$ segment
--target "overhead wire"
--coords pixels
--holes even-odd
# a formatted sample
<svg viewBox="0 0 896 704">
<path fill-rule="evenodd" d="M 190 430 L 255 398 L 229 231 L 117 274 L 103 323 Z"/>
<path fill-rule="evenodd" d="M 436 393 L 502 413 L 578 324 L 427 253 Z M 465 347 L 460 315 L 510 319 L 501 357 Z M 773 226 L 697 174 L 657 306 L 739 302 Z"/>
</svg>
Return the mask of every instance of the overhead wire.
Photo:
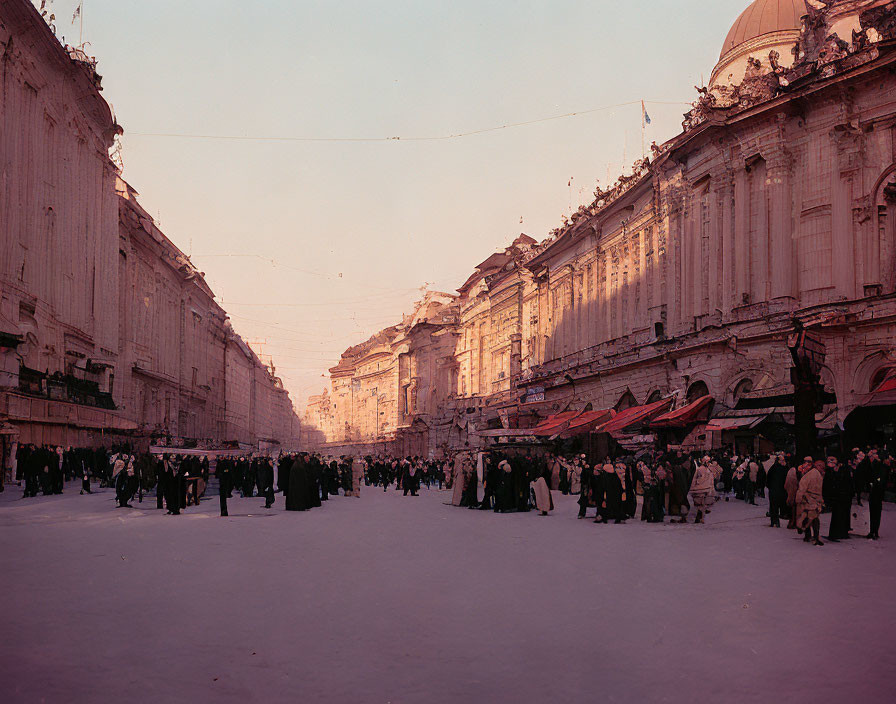
<svg viewBox="0 0 896 704">
<path fill-rule="evenodd" d="M 129 132 L 129 136 L 163 138 L 176 138 L 210 140 L 269 142 L 336 142 L 359 143 L 394 142 L 424 142 L 453 140 L 497 131 L 581 116 L 609 110 L 637 105 L 674 105 L 683 106 L 692 104 L 678 101 L 635 100 L 584 110 L 568 112 L 562 114 L 504 124 L 461 132 L 430 136 L 340 137 L 265 136 L 237 135 L 219 135 L 192 133 L 156 132 Z"/>
</svg>

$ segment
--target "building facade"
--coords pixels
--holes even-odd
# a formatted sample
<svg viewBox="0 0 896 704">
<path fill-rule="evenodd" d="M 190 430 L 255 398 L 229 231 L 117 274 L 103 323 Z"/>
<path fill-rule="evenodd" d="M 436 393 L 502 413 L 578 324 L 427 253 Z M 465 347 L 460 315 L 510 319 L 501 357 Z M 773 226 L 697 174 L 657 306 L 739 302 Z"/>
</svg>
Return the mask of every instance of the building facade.
<svg viewBox="0 0 896 704">
<path fill-rule="evenodd" d="M 518 239 L 512 247 L 485 260 L 459 291 L 457 323 L 449 329 L 456 342 L 450 392 L 434 425 L 444 428 L 430 443 L 430 452 L 478 444 L 477 430 L 524 427 L 559 410 L 620 409 L 672 396 L 676 405 L 710 394 L 718 412 L 724 416 L 748 402 L 755 415 L 774 410 L 793 420 L 792 361 L 787 339 L 798 328 L 810 329 L 826 348 L 817 420 L 830 428 L 848 428 L 851 415 L 896 363 L 896 59 L 896 3 L 884 0 L 841 0 L 824 6 L 795 0 L 755 0 L 731 28 L 709 83 L 684 119 L 683 131 L 634 165 L 633 170 L 569 218 L 542 243 Z"/>
<path fill-rule="evenodd" d="M 78 50 L 62 46 L 38 11 L 26 0 L 12 0 L 0 4 L 0 213 L 0 424 L 6 461 L 13 441 L 88 446 L 121 442 L 143 445 L 153 442 L 212 446 L 224 443 L 291 443 L 299 435 L 298 420 L 280 380 L 238 338 L 204 279 L 138 203 L 136 193 L 121 177 L 109 154 L 120 131 L 102 94 L 95 62 Z"/>
</svg>

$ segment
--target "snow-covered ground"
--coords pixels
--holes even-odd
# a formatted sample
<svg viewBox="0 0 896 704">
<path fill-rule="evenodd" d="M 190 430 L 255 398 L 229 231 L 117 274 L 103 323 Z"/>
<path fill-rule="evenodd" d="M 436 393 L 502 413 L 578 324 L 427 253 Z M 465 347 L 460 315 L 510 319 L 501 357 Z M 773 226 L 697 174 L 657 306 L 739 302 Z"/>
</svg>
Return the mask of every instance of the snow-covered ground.
<svg viewBox="0 0 896 704">
<path fill-rule="evenodd" d="M 501 515 L 446 506 L 450 494 L 424 490 L 415 498 L 365 487 L 360 499 L 339 497 L 308 513 L 285 513 L 281 496 L 270 512 L 260 499 L 232 499 L 229 518 L 218 518 L 217 496 L 175 518 L 157 510 L 152 495 L 132 510 L 113 508 L 113 491 L 81 497 L 72 483 L 64 495 L 24 500 L 14 486 L 0 496 L 3 604 L 0 614 L 0 702 L 559 702 L 582 701 L 641 702 L 892 702 L 896 682 L 896 510 L 886 505 L 880 542 L 859 539 L 817 547 L 804 544 L 794 531 L 767 528 L 763 500 L 757 508 L 739 502 L 717 503 L 706 525 L 599 525 L 577 519 L 573 498 L 555 495 L 556 511 L 549 517 L 527 514 Z"/>
</svg>

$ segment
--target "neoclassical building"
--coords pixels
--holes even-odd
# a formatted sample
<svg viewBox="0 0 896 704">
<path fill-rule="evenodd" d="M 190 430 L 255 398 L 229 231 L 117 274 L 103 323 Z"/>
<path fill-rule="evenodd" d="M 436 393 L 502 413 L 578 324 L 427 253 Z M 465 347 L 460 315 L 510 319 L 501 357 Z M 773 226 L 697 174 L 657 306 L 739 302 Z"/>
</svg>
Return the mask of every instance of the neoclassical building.
<svg viewBox="0 0 896 704">
<path fill-rule="evenodd" d="M 203 276 L 139 204 L 136 191 L 123 180 L 113 160 L 115 137 L 122 132 L 104 98 L 95 60 L 56 39 L 48 12 L 43 17 L 29 0 L 4 0 L 0 5 L 0 365 L 0 469 L 8 466 L 15 443 L 93 446 L 123 441 L 142 446 L 154 441 L 215 446 L 223 443 L 262 447 L 289 443 L 299 437 L 298 419 L 281 381 L 235 333 Z"/>
<path fill-rule="evenodd" d="M 706 395 L 714 398 L 716 420 L 702 428 L 701 442 L 721 443 L 727 433 L 774 416 L 781 424 L 793 423 L 792 361 L 787 339 L 799 326 L 810 330 L 826 347 L 816 419 L 822 430 L 842 429 L 896 363 L 896 73 L 896 3 L 884 0 L 843 0 L 825 3 L 799 0 L 755 0 L 737 19 L 721 47 L 719 61 L 676 137 L 657 147 L 609 190 L 601 191 L 539 245 L 518 239 L 511 249 L 488 258 L 459 290 L 457 321 L 446 327 L 456 339 L 448 395 L 430 451 L 479 442 L 478 433 L 499 428 L 521 428 L 563 410 L 623 409 L 665 399 L 676 409 Z"/>
</svg>

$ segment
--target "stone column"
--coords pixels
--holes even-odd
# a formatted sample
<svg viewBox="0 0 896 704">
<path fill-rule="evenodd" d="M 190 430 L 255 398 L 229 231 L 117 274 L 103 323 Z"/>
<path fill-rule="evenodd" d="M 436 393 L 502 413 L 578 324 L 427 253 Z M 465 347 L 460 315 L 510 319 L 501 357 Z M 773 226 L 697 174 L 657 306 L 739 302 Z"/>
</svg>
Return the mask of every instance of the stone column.
<svg viewBox="0 0 896 704">
<path fill-rule="evenodd" d="M 882 293 L 886 294 L 893 293 L 896 286 L 896 179 L 886 184 L 883 189 L 883 198 L 886 206 L 885 219 L 883 223 L 876 219 L 874 229 L 877 233 L 880 246 L 880 259 L 883 263 Z"/>
<path fill-rule="evenodd" d="M 733 178 L 729 172 L 720 177 L 720 181 L 717 189 L 717 220 L 713 220 L 720 242 L 719 265 L 720 269 L 719 276 L 720 288 L 717 306 L 722 309 L 723 313 L 727 316 L 735 304 L 736 287 L 735 280 L 734 239 L 732 211 L 734 207 L 734 197 Z"/>
<path fill-rule="evenodd" d="M 794 271 L 795 261 L 793 249 L 793 228 L 791 182 L 791 160 L 783 149 L 776 152 L 767 163 L 766 174 L 767 200 L 769 210 L 768 257 L 770 272 L 770 298 L 794 297 Z"/>
<path fill-rule="evenodd" d="M 750 282 L 751 278 L 749 231 L 750 221 L 749 181 L 747 171 L 739 170 L 736 174 L 734 184 L 734 242 L 733 249 L 735 289 L 733 307 L 743 306 L 743 294 L 749 294 L 751 290 Z"/>
<path fill-rule="evenodd" d="M 751 216 L 754 211 L 757 215 L 755 220 L 750 222 L 751 238 L 751 258 L 753 267 L 752 298 L 753 302 L 765 301 L 769 299 L 770 284 L 769 277 L 769 209 L 768 192 L 771 185 L 766 162 L 760 158 L 752 167 L 751 199 L 757 199 L 756 208 L 751 207 Z"/>
</svg>

